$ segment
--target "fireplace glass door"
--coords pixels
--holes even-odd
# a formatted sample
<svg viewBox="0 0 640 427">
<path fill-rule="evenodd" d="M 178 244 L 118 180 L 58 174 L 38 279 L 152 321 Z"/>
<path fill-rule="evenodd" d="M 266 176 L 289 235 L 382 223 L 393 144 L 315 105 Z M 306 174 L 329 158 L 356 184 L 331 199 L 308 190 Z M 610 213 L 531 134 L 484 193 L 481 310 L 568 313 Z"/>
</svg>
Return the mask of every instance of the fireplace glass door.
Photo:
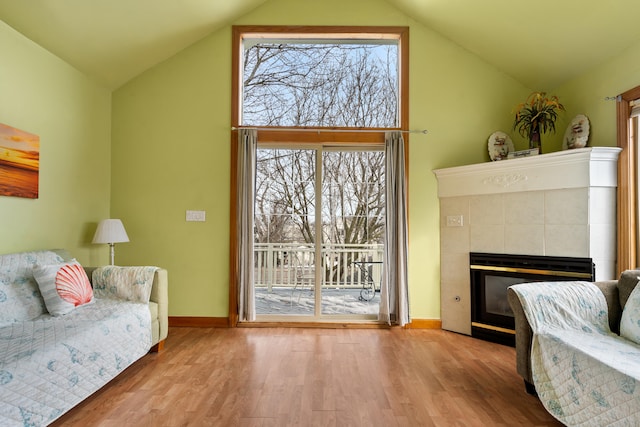
<svg viewBox="0 0 640 427">
<path fill-rule="evenodd" d="M 551 282 L 577 280 L 593 281 L 595 276 L 595 268 L 591 258 L 578 258 L 520 255 L 474 253 L 470 253 L 471 304 L 472 336 L 483 339 L 509 345 L 515 345 L 515 327 L 514 316 L 507 299 L 507 289 L 514 284 L 546 281 Z"/>
<path fill-rule="evenodd" d="M 534 277 L 534 275 L 514 272 L 484 271 L 480 271 L 476 276 L 477 282 L 483 284 L 476 289 L 474 301 L 475 310 L 472 314 L 473 326 L 484 325 L 489 325 L 495 331 L 501 331 L 507 333 L 514 330 L 514 316 L 507 298 L 507 291 L 508 287 L 515 284 L 545 280 L 548 277 Z"/>
<path fill-rule="evenodd" d="M 507 288 L 512 285 L 522 282 L 522 279 L 518 278 L 493 275 L 485 275 L 485 293 L 484 297 L 485 313 L 489 316 L 496 316 L 513 318 L 513 312 L 510 306 L 506 300 Z"/>
</svg>

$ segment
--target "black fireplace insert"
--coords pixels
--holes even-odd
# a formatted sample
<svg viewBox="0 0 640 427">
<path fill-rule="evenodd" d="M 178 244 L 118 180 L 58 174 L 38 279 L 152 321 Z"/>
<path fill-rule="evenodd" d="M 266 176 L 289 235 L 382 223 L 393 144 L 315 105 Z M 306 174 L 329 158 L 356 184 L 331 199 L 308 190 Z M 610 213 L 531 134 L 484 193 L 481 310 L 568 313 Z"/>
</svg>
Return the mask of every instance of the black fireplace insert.
<svg viewBox="0 0 640 427">
<path fill-rule="evenodd" d="M 595 277 L 595 266 L 591 258 L 562 257 L 546 256 L 502 254 L 470 252 L 470 259 L 472 336 L 478 338 L 511 346 L 515 346 L 515 335 L 514 316 L 507 299 L 507 288 L 513 284 L 546 281 L 593 281 Z"/>
</svg>

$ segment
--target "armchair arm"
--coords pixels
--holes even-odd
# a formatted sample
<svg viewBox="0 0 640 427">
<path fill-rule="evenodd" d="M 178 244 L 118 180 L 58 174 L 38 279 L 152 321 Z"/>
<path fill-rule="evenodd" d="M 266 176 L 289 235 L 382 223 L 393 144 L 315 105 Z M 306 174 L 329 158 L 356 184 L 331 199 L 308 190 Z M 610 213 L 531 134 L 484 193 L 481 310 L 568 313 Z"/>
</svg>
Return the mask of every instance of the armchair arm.
<svg viewBox="0 0 640 427">
<path fill-rule="evenodd" d="M 519 375 L 529 384 L 533 384 L 530 359 L 533 332 L 524 312 L 524 310 L 517 295 L 513 290 L 509 288 L 507 294 L 508 301 L 513 311 L 515 323 L 516 359 L 516 369 Z"/>
<path fill-rule="evenodd" d="M 523 308 L 517 295 L 512 289 L 508 289 L 507 296 L 510 305 L 514 314 L 516 339 L 516 368 L 518 373 L 524 380 L 528 391 L 536 391 L 533 387 L 533 379 L 531 371 L 531 349 L 533 332 L 524 312 Z M 617 280 L 594 282 L 594 283 L 604 295 L 607 303 L 609 316 L 609 325 L 612 331 L 617 333 L 621 312 L 618 296 Z"/>
</svg>

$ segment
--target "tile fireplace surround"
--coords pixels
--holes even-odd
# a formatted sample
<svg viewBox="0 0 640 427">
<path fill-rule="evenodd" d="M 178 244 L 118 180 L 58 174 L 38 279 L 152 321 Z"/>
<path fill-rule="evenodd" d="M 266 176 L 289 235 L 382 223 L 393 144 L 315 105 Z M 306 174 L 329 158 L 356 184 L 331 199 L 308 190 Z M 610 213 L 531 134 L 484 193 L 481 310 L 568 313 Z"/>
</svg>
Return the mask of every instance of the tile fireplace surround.
<svg viewBox="0 0 640 427">
<path fill-rule="evenodd" d="M 593 258 L 597 280 L 611 279 L 615 277 L 617 160 L 620 149 L 612 147 L 588 147 L 523 158 L 434 170 L 438 183 L 440 206 L 441 292 L 441 317 L 443 329 L 471 335 L 471 323 L 469 252 L 477 252 Z"/>
</svg>

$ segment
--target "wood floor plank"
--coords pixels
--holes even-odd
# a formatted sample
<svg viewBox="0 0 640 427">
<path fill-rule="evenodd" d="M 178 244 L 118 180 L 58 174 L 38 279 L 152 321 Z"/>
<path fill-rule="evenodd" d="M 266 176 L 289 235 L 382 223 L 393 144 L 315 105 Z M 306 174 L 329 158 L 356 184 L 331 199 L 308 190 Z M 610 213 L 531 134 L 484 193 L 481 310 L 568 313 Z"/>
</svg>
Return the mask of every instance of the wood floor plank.
<svg viewBox="0 0 640 427">
<path fill-rule="evenodd" d="M 387 329 L 251 328 L 218 329 L 171 327 L 164 352 L 149 354 L 129 368 L 109 384 L 55 422 L 52 426 L 262 426 L 385 426 L 561 426 L 544 409 L 538 399 L 525 393 L 523 382 L 515 370 L 515 349 L 446 331 L 395 328 Z"/>
</svg>

